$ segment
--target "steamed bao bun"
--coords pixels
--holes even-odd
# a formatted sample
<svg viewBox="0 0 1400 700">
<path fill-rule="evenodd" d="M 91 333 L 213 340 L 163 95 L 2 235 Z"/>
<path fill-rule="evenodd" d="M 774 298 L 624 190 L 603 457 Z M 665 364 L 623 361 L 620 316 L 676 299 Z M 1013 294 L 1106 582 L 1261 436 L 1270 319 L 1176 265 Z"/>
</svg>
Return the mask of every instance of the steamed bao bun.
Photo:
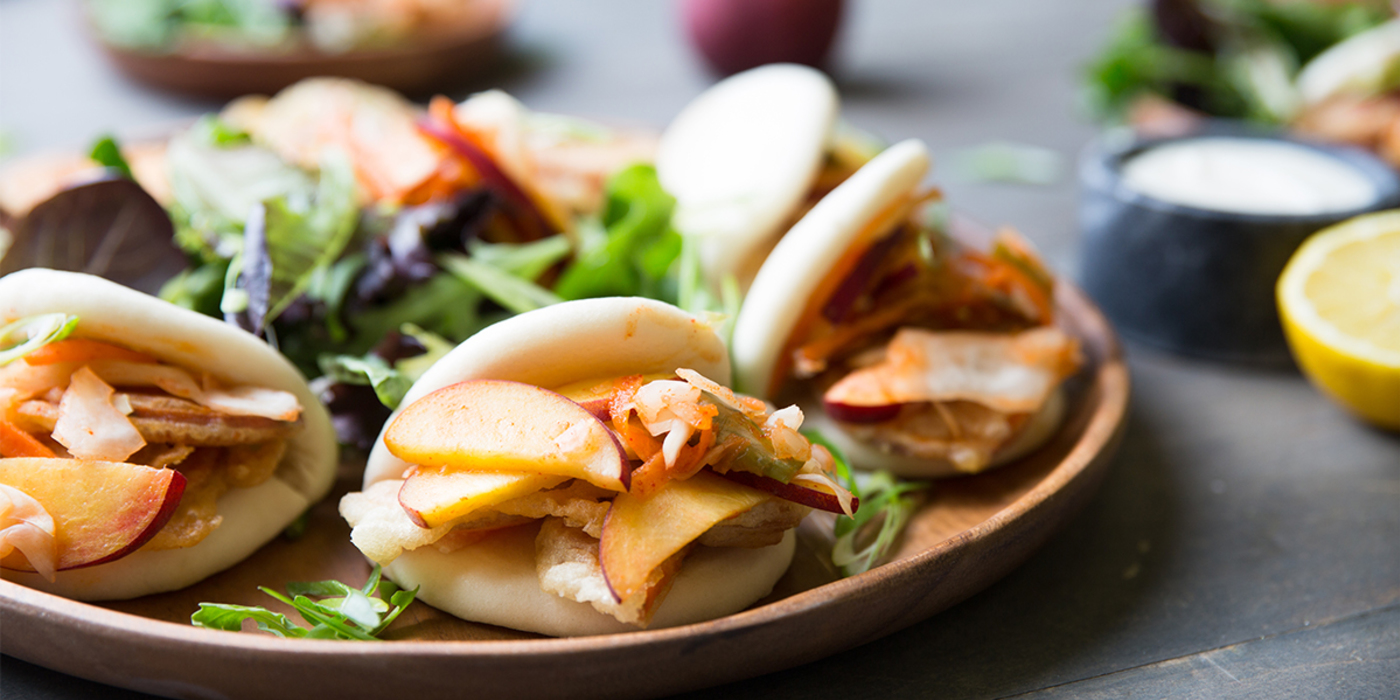
<svg viewBox="0 0 1400 700">
<path fill-rule="evenodd" d="M 757 273 L 736 321 L 733 337 L 733 352 L 739 391 L 772 400 L 789 378 L 775 376 L 779 362 L 813 295 L 817 294 L 828 274 L 853 249 L 890 230 L 872 231 L 868 226 L 877 216 L 914 194 L 931 167 L 931 160 L 924 142 L 911 138 L 886 149 L 815 205 L 779 242 Z M 846 454 L 855 466 L 868 469 L 885 469 L 904 477 L 939 477 L 966 474 L 947 459 L 929 459 L 893 453 L 851 436 L 823 410 L 819 396 L 799 399 L 807 419 L 806 425 L 821 432 Z M 1062 392 L 1057 388 L 1031 420 L 995 453 L 988 468 L 1013 461 L 1043 444 L 1056 430 L 1065 412 Z"/>
<path fill-rule="evenodd" d="M 337 445 L 329 415 L 295 367 L 260 339 L 231 325 L 92 275 L 43 269 L 27 269 L 0 278 L 0 321 L 7 322 L 38 314 L 64 313 L 80 317 L 74 336 L 113 343 L 194 371 L 208 371 L 226 385 L 252 385 L 294 393 L 302 408 L 302 428 L 289 440 L 287 452 L 273 477 L 252 488 L 232 488 L 219 498 L 216 509 L 223 522 L 207 537 L 192 547 L 154 551 L 140 550 L 110 563 L 58 572 L 53 583 L 33 573 L 3 570 L 3 577 L 29 587 L 80 600 L 125 599 L 184 588 L 240 562 L 276 536 L 331 489 L 338 461 Z"/>
<path fill-rule="evenodd" d="M 677 199 L 673 219 L 678 231 L 697 242 L 701 265 L 708 283 L 717 289 L 726 276 L 733 275 L 746 288 L 768 248 L 796 215 L 822 170 L 839 113 L 839 99 L 832 81 L 817 69 L 791 64 L 773 64 L 749 70 L 720 81 L 691 102 L 668 126 L 659 144 L 656 160 L 657 177 L 665 190 Z"/>
<path fill-rule="evenodd" d="M 687 367 L 727 386 L 731 378 L 728 354 L 722 341 L 709 324 L 663 302 L 637 298 L 604 298 L 567 302 L 509 318 L 474 335 L 435 363 L 409 390 L 399 410 L 438 389 L 471 379 L 511 380 L 553 389 L 588 379 L 671 372 Z M 585 604 L 542 591 L 535 568 L 535 527 L 523 526 L 505 530 L 445 555 L 430 545 L 407 551 L 383 568 L 384 574 L 405 588 L 419 587 L 418 599 L 463 619 L 555 636 L 593 635 L 637 630 Z M 736 613 L 769 593 L 791 562 L 796 544 L 791 530 L 780 544 L 757 549 L 698 548 L 687 557 L 674 583 L 648 628 L 679 626 Z M 364 488 L 384 480 L 402 478 L 412 465 L 389 454 L 382 432 L 371 452 L 365 473 Z"/>
</svg>

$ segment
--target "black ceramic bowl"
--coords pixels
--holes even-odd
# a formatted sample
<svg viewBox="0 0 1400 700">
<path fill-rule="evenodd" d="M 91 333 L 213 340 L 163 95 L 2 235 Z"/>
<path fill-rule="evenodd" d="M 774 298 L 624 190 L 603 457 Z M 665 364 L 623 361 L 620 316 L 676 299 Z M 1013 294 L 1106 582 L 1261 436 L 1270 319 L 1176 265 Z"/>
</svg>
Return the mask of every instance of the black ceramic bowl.
<svg viewBox="0 0 1400 700">
<path fill-rule="evenodd" d="M 1218 122 L 1198 134 L 1158 139 L 1115 138 L 1108 134 L 1085 150 L 1080 167 L 1082 233 L 1080 271 L 1082 285 L 1126 336 L 1170 351 L 1207 358 L 1267 364 L 1290 363 L 1273 296 L 1276 281 L 1293 252 L 1311 233 L 1362 213 L 1400 206 L 1400 176 L 1377 157 L 1359 149 L 1319 144 Z M 1319 215 L 1259 215 L 1209 210 L 1157 200 L 1125 186 L 1121 169 L 1129 159 L 1153 147 L 1176 140 L 1222 136 L 1283 141 L 1323 153 L 1352 166 L 1376 187 L 1377 200 L 1362 208 Z"/>
</svg>

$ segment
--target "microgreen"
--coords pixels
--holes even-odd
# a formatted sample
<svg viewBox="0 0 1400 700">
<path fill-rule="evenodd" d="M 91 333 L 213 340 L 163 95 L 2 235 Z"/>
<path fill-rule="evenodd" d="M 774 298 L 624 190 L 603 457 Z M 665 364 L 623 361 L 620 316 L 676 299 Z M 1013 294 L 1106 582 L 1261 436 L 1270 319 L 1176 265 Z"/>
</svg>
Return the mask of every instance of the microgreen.
<svg viewBox="0 0 1400 700">
<path fill-rule="evenodd" d="M 295 609 L 305 621 L 313 625 L 309 628 L 296 624 L 284 615 L 262 607 L 225 604 L 200 603 L 200 610 L 192 615 L 191 622 L 194 626 L 227 631 L 240 631 L 245 620 L 253 620 L 260 630 L 285 638 L 301 638 L 376 641 L 378 637 L 416 597 L 417 589 L 404 591 L 391 581 L 381 579 L 380 567 L 375 565 L 365 586 L 357 589 L 335 580 L 287 583 L 286 596 L 266 587 L 258 587 L 262 592 Z"/>
</svg>

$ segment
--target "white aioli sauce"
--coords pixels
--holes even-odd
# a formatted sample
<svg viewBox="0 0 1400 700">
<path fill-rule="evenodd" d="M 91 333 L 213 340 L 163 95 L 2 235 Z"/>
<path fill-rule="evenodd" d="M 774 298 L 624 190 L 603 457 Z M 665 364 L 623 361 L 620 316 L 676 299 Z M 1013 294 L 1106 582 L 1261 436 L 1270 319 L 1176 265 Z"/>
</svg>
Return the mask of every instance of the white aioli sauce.
<svg viewBox="0 0 1400 700">
<path fill-rule="evenodd" d="M 1272 140 L 1223 137 L 1204 137 L 1168 143 L 1152 148 L 1130 159 L 1123 168 L 1123 182 L 1128 188 L 1151 197 L 1176 204 L 1217 211 L 1256 214 L 1309 215 L 1355 210 L 1374 202 L 1378 195 L 1375 186 L 1349 164 L 1305 147 Z"/>
</svg>

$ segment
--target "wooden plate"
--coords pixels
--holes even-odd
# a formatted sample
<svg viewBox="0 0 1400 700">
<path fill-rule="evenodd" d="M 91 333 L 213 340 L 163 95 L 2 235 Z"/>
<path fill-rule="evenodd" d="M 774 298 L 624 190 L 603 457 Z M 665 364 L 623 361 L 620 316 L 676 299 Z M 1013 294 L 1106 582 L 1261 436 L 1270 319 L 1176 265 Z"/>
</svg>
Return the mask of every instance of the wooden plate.
<svg viewBox="0 0 1400 700">
<path fill-rule="evenodd" d="M 323 53 L 306 47 L 282 53 L 249 53 L 210 45 L 185 47 L 168 54 L 122 48 L 97 40 L 110 59 L 126 74 L 148 84 L 172 91 L 225 99 L 248 94 L 272 94 L 302 79 L 319 76 L 336 76 L 357 79 L 387 87 L 414 96 L 445 90 L 485 74 L 498 63 L 502 53 L 505 31 L 514 12 L 515 0 L 499 0 L 487 20 L 448 36 L 412 40 L 391 48 L 355 50 L 340 54 Z"/>
<path fill-rule="evenodd" d="M 1061 283 L 1057 295 L 1062 325 L 1082 340 L 1087 365 L 1068 385 L 1070 406 L 1064 427 L 1049 444 L 1021 461 L 983 474 L 938 482 L 915 517 L 891 562 L 859 576 L 838 580 L 820 552 L 829 551 L 829 524 L 804 523 L 794 564 L 771 597 L 742 613 L 686 627 L 585 638 L 551 639 L 457 620 L 417 603 L 397 621 L 386 644 L 284 639 L 258 633 L 230 633 L 193 628 L 187 621 L 201 601 L 269 605 L 256 586 L 279 587 L 287 581 L 335 578 L 358 584 L 369 568 L 350 543 L 333 498 L 315 508 L 306 535 L 295 541 L 275 541 L 238 566 L 186 590 L 104 605 L 77 603 L 0 580 L 0 614 L 4 619 L 5 653 L 65 673 L 112 685 L 173 697 L 223 697 L 304 700 L 310 693 L 337 698 L 411 697 L 420 700 L 460 696 L 464 691 L 480 697 L 632 697 L 660 695 L 725 683 L 803 664 L 868 642 L 925 619 L 983 589 L 1023 561 L 1089 499 L 1103 475 L 1123 429 L 1130 381 L 1116 337 L 1100 313 L 1077 288 Z M 347 465 L 340 478 L 341 491 L 358 484 L 358 465 Z"/>
</svg>

